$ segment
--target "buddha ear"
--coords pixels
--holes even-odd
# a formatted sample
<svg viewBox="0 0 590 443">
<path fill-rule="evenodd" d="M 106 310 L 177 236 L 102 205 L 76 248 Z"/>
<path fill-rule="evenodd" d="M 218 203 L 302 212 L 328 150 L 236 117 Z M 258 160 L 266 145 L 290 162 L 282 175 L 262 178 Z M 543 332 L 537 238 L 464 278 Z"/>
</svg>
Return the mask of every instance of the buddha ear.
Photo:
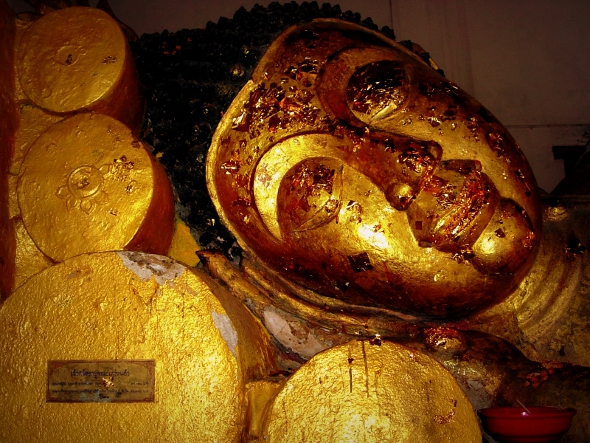
<svg viewBox="0 0 590 443">
<path fill-rule="evenodd" d="M 316 197 L 321 197 L 317 202 L 319 211 L 309 211 L 308 216 L 290 221 L 291 229 L 297 231 L 304 231 L 319 227 L 333 219 L 336 215 L 341 203 L 343 165 L 342 152 L 331 145 L 335 139 L 331 136 L 324 134 L 307 134 L 303 136 L 290 137 L 277 143 L 265 152 L 256 167 L 254 175 L 252 192 L 257 210 L 264 225 L 274 238 L 283 240 L 282 229 L 278 218 L 284 218 L 285 214 L 279 215 L 279 211 L 289 209 L 279 203 L 280 195 L 285 196 L 288 192 L 287 185 L 283 183 L 287 176 L 295 174 L 298 167 L 308 165 L 313 168 L 322 164 L 328 165 L 329 169 L 335 171 L 331 181 L 331 193 L 317 193 Z M 269 171 L 272 171 L 272 180 L 269 179 Z"/>
<path fill-rule="evenodd" d="M 290 170 L 284 178 L 279 189 L 277 216 L 283 233 L 285 229 L 295 232 L 300 232 L 313 230 L 325 225 L 337 217 L 342 205 L 343 179 L 344 164 L 340 160 L 331 158 L 314 158 L 305 160 Z M 304 176 L 310 176 L 311 180 Z"/>
<path fill-rule="evenodd" d="M 386 47 L 359 47 L 344 49 L 330 58 L 320 71 L 316 83 L 316 89 L 319 98 L 325 110 L 335 118 L 356 127 L 362 128 L 375 122 L 387 118 L 400 109 L 409 94 L 409 80 L 403 62 L 395 51 Z"/>
</svg>

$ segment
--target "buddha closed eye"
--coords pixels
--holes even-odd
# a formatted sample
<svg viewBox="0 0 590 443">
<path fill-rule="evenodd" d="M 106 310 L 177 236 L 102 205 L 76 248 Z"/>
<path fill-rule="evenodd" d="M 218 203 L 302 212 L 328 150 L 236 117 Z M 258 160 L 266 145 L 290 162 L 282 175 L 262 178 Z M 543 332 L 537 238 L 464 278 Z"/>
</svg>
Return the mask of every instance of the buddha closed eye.
<svg viewBox="0 0 590 443">
<path fill-rule="evenodd" d="M 430 316 L 462 316 L 505 298 L 527 271 L 536 250 L 540 217 L 531 170 L 507 132 L 481 105 L 402 47 L 372 31 L 328 19 L 287 30 L 266 52 L 250 81 L 234 100 L 218 128 L 208 158 L 208 186 L 219 213 L 245 250 L 285 277 L 322 294 L 355 305 L 375 306 Z"/>
</svg>

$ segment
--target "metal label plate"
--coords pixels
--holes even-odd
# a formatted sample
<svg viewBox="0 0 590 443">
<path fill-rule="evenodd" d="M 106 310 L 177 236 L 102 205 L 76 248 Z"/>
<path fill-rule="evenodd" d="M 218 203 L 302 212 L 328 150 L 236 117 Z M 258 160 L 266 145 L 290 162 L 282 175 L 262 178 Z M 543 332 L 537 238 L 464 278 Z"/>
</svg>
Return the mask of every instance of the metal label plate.
<svg viewBox="0 0 590 443">
<path fill-rule="evenodd" d="M 71 360 L 67 361 L 59 360 L 50 360 L 47 367 L 47 402 L 80 403 L 107 403 L 154 402 L 155 368 L 155 360 Z"/>
</svg>

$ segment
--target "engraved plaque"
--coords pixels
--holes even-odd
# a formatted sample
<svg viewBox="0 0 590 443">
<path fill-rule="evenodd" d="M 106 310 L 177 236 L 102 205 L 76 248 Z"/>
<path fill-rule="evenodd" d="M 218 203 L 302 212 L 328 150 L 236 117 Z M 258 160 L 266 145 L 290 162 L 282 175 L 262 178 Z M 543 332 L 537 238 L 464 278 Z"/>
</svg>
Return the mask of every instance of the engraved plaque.
<svg viewBox="0 0 590 443">
<path fill-rule="evenodd" d="M 155 360 L 99 360 L 95 361 L 79 360 L 71 361 L 48 361 L 46 402 L 63 402 L 67 403 L 90 402 L 108 403 L 117 402 L 154 402 Z"/>
</svg>

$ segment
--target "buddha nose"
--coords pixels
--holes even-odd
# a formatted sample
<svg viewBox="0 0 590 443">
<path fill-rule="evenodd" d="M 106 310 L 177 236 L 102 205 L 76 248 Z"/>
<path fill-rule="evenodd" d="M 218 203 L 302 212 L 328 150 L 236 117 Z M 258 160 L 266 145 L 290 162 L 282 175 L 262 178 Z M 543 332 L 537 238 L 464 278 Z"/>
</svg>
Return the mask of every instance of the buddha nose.
<svg viewBox="0 0 590 443">
<path fill-rule="evenodd" d="M 395 158 L 390 160 L 393 164 L 392 173 L 389 178 L 384 187 L 385 195 L 388 201 L 396 210 L 403 211 L 407 209 L 415 198 L 427 185 L 431 179 L 437 166 L 440 162 L 442 154 L 442 150 L 440 146 L 434 142 L 427 142 L 421 143 L 410 141 L 406 147 L 393 151 Z"/>
</svg>

